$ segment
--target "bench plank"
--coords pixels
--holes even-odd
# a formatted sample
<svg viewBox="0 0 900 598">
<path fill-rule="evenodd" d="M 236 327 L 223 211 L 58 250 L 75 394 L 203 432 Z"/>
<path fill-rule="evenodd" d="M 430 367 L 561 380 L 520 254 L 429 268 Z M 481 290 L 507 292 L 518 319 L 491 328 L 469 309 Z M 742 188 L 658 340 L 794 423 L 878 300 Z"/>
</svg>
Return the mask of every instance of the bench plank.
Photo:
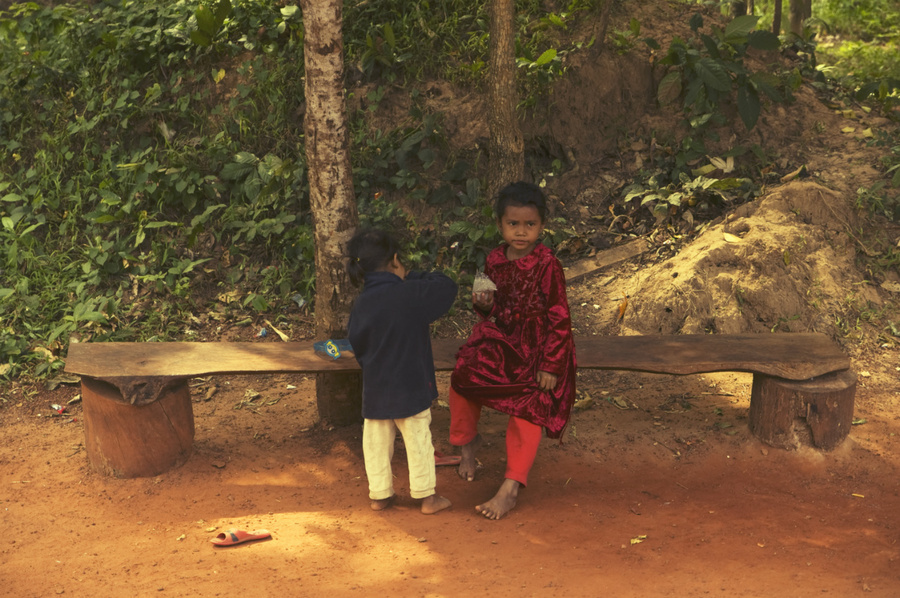
<svg viewBox="0 0 900 598">
<path fill-rule="evenodd" d="M 576 353 L 579 368 L 641 371 L 680 375 L 724 371 L 739 371 L 760 373 L 792 380 L 802 380 L 850 368 L 850 360 L 831 339 L 820 333 L 774 333 L 770 334 L 707 335 L 661 335 L 576 338 Z M 282 343 L 230 342 L 100 343 L 72 343 L 69 348 L 65 371 L 99 379 L 155 377 L 189 377 L 213 374 L 266 373 L 274 372 L 303 373 L 358 370 L 359 366 L 354 358 L 329 359 L 318 356 L 312 348 L 312 341 Z M 452 370 L 455 364 L 455 354 L 463 339 L 434 339 L 433 345 L 436 370 Z"/>
</svg>

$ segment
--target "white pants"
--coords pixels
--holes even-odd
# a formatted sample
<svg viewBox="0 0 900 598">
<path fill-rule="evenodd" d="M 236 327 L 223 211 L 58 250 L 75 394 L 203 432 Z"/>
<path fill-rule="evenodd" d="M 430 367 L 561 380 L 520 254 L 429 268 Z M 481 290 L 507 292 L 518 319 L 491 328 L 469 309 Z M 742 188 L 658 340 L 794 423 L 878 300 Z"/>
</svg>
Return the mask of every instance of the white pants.
<svg viewBox="0 0 900 598">
<path fill-rule="evenodd" d="M 397 429 L 401 433 L 406 449 L 409 473 L 410 494 L 413 499 L 427 498 L 435 493 L 436 481 L 434 451 L 430 429 L 432 417 L 430 408 L 408 418 L 390 420 L 365 419 L 363 431 L 363 449 L 366 472 L 369 484 L 369 499 L 374 500 L 381 500 L 394 496 L 393 479 L 391 467 Z"/>
</svg>

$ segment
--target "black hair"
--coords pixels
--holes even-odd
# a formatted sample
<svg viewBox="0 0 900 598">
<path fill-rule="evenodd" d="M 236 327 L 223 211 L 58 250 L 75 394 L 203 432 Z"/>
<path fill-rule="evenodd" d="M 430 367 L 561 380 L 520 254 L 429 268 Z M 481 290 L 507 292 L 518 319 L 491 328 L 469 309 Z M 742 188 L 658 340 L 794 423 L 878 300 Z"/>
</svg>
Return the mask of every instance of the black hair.
<svg viewBox="0 0 900 598">
<path fill-rule="evenodd" d="M 358 286 L 364 282 L 365 274 L 385 269 L 400 251 L 399 243 L 391 234 L 379 229 L 366 228 L 358 230 L 347 244 L 348 255 L 346 269 L 352 283 Z"/>
<path fill-rule="evenodd" d="M 537 209 L 542 222 L 545 222 L 548 209 L 546 196 L 536 184 L 520 181 L 508 185 L 500 190 L 496 198 L 494 209 L 497 218 L 501 219 L 507 207 L 511 205 L 520 207 L 533 206 Z"/>
</svg>

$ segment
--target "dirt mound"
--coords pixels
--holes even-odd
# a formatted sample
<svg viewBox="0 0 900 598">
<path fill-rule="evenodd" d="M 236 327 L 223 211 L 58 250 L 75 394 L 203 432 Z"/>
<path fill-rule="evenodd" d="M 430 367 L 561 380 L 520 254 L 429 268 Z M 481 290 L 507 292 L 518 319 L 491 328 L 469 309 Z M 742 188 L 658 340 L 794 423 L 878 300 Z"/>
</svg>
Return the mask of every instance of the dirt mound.
<svg viewBox="0 0 900 598">
<path fill-rule="evenodd" d="M 635 333 L 732 333 L 781 331 L 790 332 L 815 331 L 837 336 L 840 316 L 854 292 L 866 301 L 881 304 L 877 290 L 865 283 L 865 277 L 855 264 L 855 248 L 851 233 L 857 226 L 857 218 L 844 197 L 816 183 L 796 182 L 787 184 L 760 201 L 742 206 L 720 223 L 710 226 L 672 259 L 639 271 L 631 282 L 632 309 L 625 325 Z"/>
</svg>

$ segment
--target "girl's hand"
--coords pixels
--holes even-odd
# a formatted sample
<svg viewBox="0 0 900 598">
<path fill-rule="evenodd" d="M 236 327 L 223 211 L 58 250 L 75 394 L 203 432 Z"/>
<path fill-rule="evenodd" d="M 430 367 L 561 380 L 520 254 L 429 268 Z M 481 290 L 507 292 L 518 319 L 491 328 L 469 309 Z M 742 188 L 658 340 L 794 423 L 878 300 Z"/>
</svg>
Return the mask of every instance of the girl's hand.
<svg viewBox="0 0 900 598">
<path fill-rule="evenodd" d="M 494 291 L 483 291 L 485 292 L 473 293 L 472 297 L 473 305 L 482 311 L 486 312 L 490 312 L 494 301 Z"/>
<path fill-rule="evenodd" d="M 557 386 L 557 376 L 544 371 L 538 371 L 536 377 L 536 381 L 540 390 L 545 391 L 551 391 Z"/>
</svg>

